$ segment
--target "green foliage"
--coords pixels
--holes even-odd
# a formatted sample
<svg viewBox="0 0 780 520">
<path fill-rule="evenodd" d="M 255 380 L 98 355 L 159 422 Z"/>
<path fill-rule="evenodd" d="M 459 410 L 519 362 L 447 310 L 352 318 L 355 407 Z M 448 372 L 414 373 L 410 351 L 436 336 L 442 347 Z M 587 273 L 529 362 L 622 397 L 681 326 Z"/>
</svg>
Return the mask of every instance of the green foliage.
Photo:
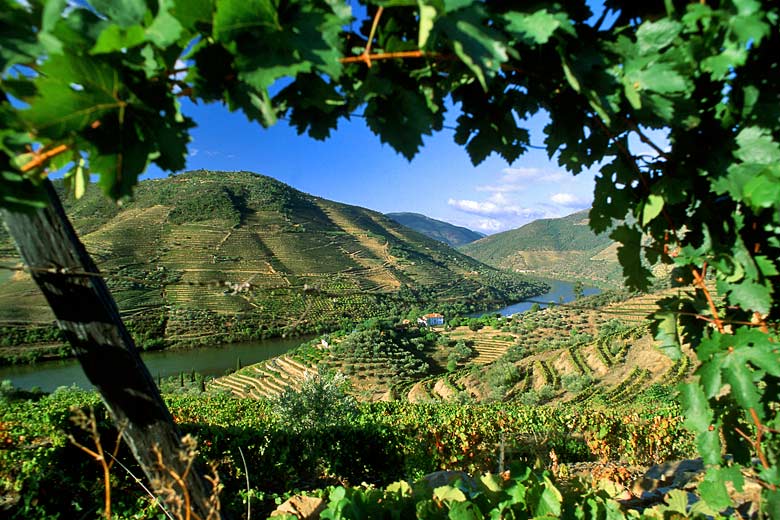
<svg viewBox="0 0 780 520">
<path fill-rule="evenodd" d="M 382 485 L 400 479 L 416 480 L 424 474 L 441 469 L 468 471 L 474 475 L 495 469 L 499 441 L 505 442 L 508 462 L 531 464 L 554 448 L 562 463 L 586 460 L 604 453 L 624 455 L 631 463 L 689 455 L 691 442 L 681 426 L 680 409 L 674 405 L 600 409 L 569 407 L 531 408 L 512 403 L 427 405 L 395 402 L 348 405 L 350 412 L 330 422 L 292 422 L 296 417 L 278 413 L 279 403 L 234 399 L 219 394 L 167 393 L 164 398 L 181 429 L 199 438 L 199 449 L 206 460 L 219 461 L 219 473 L 225 488 L 222 495 L 223 510 L 236 516 L 246 509 L 239 499 L 239 492 L 246 489 L 245 472 L 239 447 L 243 452 L 252 484 L 253 513 L 275 507 L 273 498 L 294 489 L 315 489 L 339 483 Z M 8 511 L 9 518 L 43 518 L 75 515 L 79 509 L 89 510 L 102 500 L 102 482 L 99 467 L 66 439 L 70 433 L 81 443 L 90 442 L 70 420 L 72 406 L 95 409 L 104 446 L 112 446 L 116 435 L 96 393 L 66 390 L 43 396 L 4 390 L 0 417 L 0 492 L 17 499 Z M 111 473 L 116 497 L 141 495 L 136 482 L 117 466 Z M 116 505 L 116 510 L 130 517 L 146 507 L 131 499 Z M 132 463 L 132 455 L 124 446 L 117 457 L 135 473 L 141 470 Z"/>
<path fill-rule="evenodd" d="M 776 65 L 780 18 L 777 3 L 734 0 L 708 3 L 608 1 L 596 27 L 586 0 L 526 7 L 503 2 L 388 2 L 371 48 L 380 52 L 421 51 L 417 59 L 376 60 L 372 67 L 340 60 L 350 46 L 365 47 L 371 23 L 353 24 L 346 2 L 216 0 L 193 5 L 185 1 L 75 3 L 1 0 L 0 51 L 0 205 L 14 212 L 42 204 L 39 188 L 49 171 L 70 165 L 69 186 L 80 195 L 87 172 L 99 175 L 99 186 L 112 198 L 126 197 L 150 162 L 167 171 L 182 169 L 192 121 L 179 111 L 179 92 L 203 102 L 219 101 L 266 126 L 287 115 L 298 129 L 320 138 L 361 105 L 369 128 L 406 157 L 414 157 L 426 135 L 442 129 L 448 98 L 459 108 L 454 138 L 478 165 L 494 152 L 511 163 L 529 147 L 530 135 L 523 125 L 542 110 L 548 115 L 545 144 L 549 155 L 574 174 L 597 164 L 595 198 L 589 216 L 590 228 L 621 243 L 617 255 L 630 288 L 648 288 L 652 280 L 648 266 L 661 262 L 675 267 L 675 281 L 697 280 L 692 295 L 665 301 L 663 337 L 667 350 L 674 351 L 670 316 L 674 316 L 701 361 L 694 381 L 683 388 L 689 422 L 714 479 L 737 480 L 721 466 L 721 433 L 728 447 L 739 423 L 755 455 L 764 455 L 757 472 L 765 488 L 767 514 L 778 510 L 777 437 L 763 433 L 780 429 L 777 402 L 777 336 L 780 241 L 780 102 L 780 74 Z M 37 156 L 31 146 L 67 150 L 22 169 Z M 188 66 L 183 80 L 173 72 L 182 58 Z M 721 505 L 719 492 L 710 491 L 703 501 Z M 414 253 L 394 245 L 399 258 L 414 258 Z M 483 296 L 494 297 L 502 289 L 493 286 Z M 681 505 L 672 496 L 671 515 Z M 668 145 L 650 131 L 661 131 Z"/>
<path fill-rule="evenodd" d="M 521 379 L 521 373 L 517 366 L 513 363 L 502 359 L 491 364 L 486 373 L 486 380 L 489 390 L 491 398 L 496 399 L 502 399 L 506 393 L 508 389 Z"/>
<path fill-rule="evenodd" d="M 342 375 L 337 373 L 329 375 L 307 375 L 299 389 L 288 388 L 272 401 L 272 406 L 283 422 L 289 425 L 293 431 L 331 428 L 350 423 L 357 410 L 357 402 L 348 394 L 349 388 L 349 381 Z"/>
</svg>

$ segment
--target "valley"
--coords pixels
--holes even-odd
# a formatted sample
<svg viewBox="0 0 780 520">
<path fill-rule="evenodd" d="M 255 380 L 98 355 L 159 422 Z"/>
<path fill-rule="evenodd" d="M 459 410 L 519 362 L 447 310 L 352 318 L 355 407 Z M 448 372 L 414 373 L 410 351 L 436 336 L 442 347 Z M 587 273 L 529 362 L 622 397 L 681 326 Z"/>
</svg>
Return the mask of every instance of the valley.
<svg viewBox="0 0 780 520">
<path fill-rule="evenodd" d="M 97 190 L 90 190 L 81 200 L 66 200 L 66 207 L 77 231 L 101 270 L 139 347 L 145 350 L 233 342 L 334 330 L 373 317 L 385 316 L 408 307 L 436 307 L 456 314 L 499 307 L 544 292 L 547 286 L 524 276 L 490 267 L 372 211 L 304 194 L 268 177 L 246 172 L 215 172 L 199 171 L 140 183 L 133 200 L 119 206 L 107 202 Z M 0 264 L 19 269 L 0 283 L 0 359 L 7 363 L 64 356 L 50 310 L 28 274 L 24 272 L 8 237 L 0 233 Z"/>
<path fill-rule="evenodd" d="M 373 211 L 304 194 L 270 178 L 254 174 L 200 171 L 140 184 L 134 199 L 115 207 L 93 192 L 77 201 L 65 199 L 69 214 L 109 285 L 177 424 L 203 441 L 199 448 L 211 460 L 220 460 L 228 497 L 240 497 L 246 470 L 256 479 L 251 500 L 266 514 L 293 489 L 315 494 L 360 482 L 382 485 L 401 478 L 411 482 L 435 471 L 496 472 L 515 464 L 555 468 L 559 462 L 588 468 L 637 467 L 693 454 L 694 441 L 684 427 L 675 385 L 690 380 L 698 362 L 687 346 L 675 361 L 660 351 L 646 320 L 657 309 L 656 299 L 677 296 L 681 288 L 638 294 L 619 289 L 612 241 L 591 234 L 583 213 L 476 240 L 458 250 Z M 0 397 L 8 406 L 0 418 L 0 441 L 13 448 L 0 457 L 12 469 L 0 474 L 17 488 L 54 485 L 38 466 L 17 466 L 15 461 L 38 456 L 47 467 L 62 468 L 75 460 L 83 476 L 93 471 L 65 439 L 82 436 L 68 419 L 70 407 L 106 414 L 74 360 L 40 361 L 69 355 L 52 324 L 48 308 L 27 274 L 21 268 L 0 279 L 0 357 L 21 365 L 0 368 Z M 0 236 L 0 255 L 5 265 L 19 265 L 7 238 Z M 68 510 L 57 495 L 44 498 L 41 511 Z M 135 483 L 122 474 L 115 485 L 129 493 Z M 3 500 L 18 506 L 22 497 L 7 487 Z M 432 312 L 442 320 L 433 326 L 420 323 Z M 627 489 L 628 482 L 616 479 L 616 489 Z"/>
</svg>

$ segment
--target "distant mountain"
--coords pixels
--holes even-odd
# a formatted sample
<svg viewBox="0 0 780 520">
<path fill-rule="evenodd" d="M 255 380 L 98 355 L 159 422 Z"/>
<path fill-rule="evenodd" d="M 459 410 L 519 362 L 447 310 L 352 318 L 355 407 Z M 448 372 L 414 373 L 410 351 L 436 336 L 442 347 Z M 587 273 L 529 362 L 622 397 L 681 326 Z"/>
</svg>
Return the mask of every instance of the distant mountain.
<svg viewBox="0 0 780 520">
<path fill-rule="evenodd" d="M 348 325 L 350 320 L 406 312 L 411 308 L 494 307 L 542 292 L 545 286 L 514 273 L 499 271 L 401 225 L 379 213 L 305 194 L 269 177 L 250 173 L 198 171 L 139 183 L 132 201 L 119 206 L 107 200 L 93 185 L 79 201 L 63 197 L 67 211 L 83 242 L 98 264 L 134 334 L 146 346 L 159 346 L 159 337 L 175 343 L 211 343 L 283 333 L 313 331 Z M 18 272 L 0 277 L 0 345 L 14 344 L 21 335 L 3 324 L 49 324 L 54 320 L 45 301 L 28 275 Z M 0 234 L 0 264 L 19 262 L 7 235 Z M 23 336 L 44 341 L 50 334 Z"/>
<path fill-rule="evenodd" d="M 561 279 L 576 280 L 609 286 L 621 286 L 621 273 L 616 254 L 616 246 L 607 233 L 596 235 L 588 225 L 588 211 L 584 210 L 562 218 L 537 220 L 518 228 L 489 236 L 459 248 L 462 252 L 489 265 L 519 272 Z"/>
<path fill-rule="evenodd" d="M 444 243 L 452 247 L 458 247 L 469 243 L 484 237 L 485 235 L 471 230 L 467 228 L 456 226 L 446 222 L 434 219 L 418 213 L 400 212 L 398 213 L 387 213 L 385 216 L 401 224 L 429 237 Z"/>
</svg>

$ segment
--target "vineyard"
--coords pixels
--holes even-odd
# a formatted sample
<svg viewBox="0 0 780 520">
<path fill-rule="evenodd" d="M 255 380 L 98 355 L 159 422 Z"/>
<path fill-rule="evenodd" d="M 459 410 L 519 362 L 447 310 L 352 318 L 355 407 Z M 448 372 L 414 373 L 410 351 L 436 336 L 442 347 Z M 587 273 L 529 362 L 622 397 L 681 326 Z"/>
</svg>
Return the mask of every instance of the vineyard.
<svg viewBox="0 0 780 520">
<path fill-rule="evenodd" d="M 337 425 L 296 427 L 297 418 L 281 414 L 272 399 L 237 399 L 210 392 L 203 394 L 166 394 L 167 403 L 183 431 L 196 435 L 205 460 L 218 461 L 225 507 L 234 512 L 245 509 L 240 497 L 267 513 L 276 506 L 274 499 L 294 489 L 327 494 L 327 485 L 368 483 L 385 484 L 402 478 L 413 482 L 428 473 L 443 469 L 477 474 L 520 463 L 530 465 L 549 460 L 548 454 L 554 450 L 561 464 L 577 465 L 587 461 L 619 461 L 623 464 L 645 464 L 690 454 L 691 440 L 683 429 L 678 406 L 640 403 L 606 408 L 591 406 L 528 407 L 519 404 L 475 405 L 388 403 L 365 403 L 341 417 Z M 102 442 L 111 445 L 114 437 L 95 394 L 64 390 L 48 396 L 26 396 L 5 392 L 0 417 L 0 489 L 13 518 L 47 518 L 57 514 L 71 515 L 79 508 L 91 508 L 101 500 L 99 467 L 69 441 L 67 435 L 86 445 L 93 440 L 69 420 L 73 408 L 95 407 Z M 126 471 L 116 467 L 112 476 L 117 510 L 139 515 L 134 518 L 156 518 L 156 514 Z M 124 447 L 116 457 L 133 471 L 137 471 Z M 246 496 L 245 477 L 251 477 L 251 488 Z"/>
<path fill-rule="evenodd" d="M 79 200 L 67 200 L 67 207 L 86 246 L 96 260 L 141 348 L 153 334 L 144 323 L 163 322 L 153 348 L 246 340 L 284 334 L 298 334 L 337 329 L 349 323 L 390 314 L 409 305 L 441 305 L 471 310 L 498 305 L 542 292 L 544 286 L 519 275 L 498 271 L 404 227 L 378 213 L 359 207 L 349 206 L 304 194 L 268 177 L 243 172 L 233 173 L 198 171 L 163 180 L 144 181 L 131 200 L 120 209 L 102 204 L 99 193 L 91 191 Z M 19 271 L 0 280 L 0 322 L 14 338 L 28 337 L 13 332 L 16 328 L 52 326 L 53 317 L 28 273 Z M 19 264 L 7 236 L 0 234 L 0 262 Z M 0 348 L 0 358 L 8 361 L 15 351 Z M 59 355 L 56 343 L 47 350 L 51 356 Z"/>
<path fill-rule="evenodd" d="M 673 362 L 657 349 L 645 326 L 612 318 L 621 306 L 632 309 L 650 309 L 647 295 L 640 295 L 601 307 L 592 305 L 604 296 L 582 299 L 583 309 L 562 306 L 512 317 L 471 319 L 469 324 L 431 331 L 384 320 L 368 322 L 356 331 L 328 336 L 330 343 L 317 339 L 281 358 L 243 369 L 213 382 L 211 388 L 225 388 L 237 397 L 260 398 L 280 394 L 287 386 L 299 387 L 306 374 L 339 372 L 349 379 L 356 397 L 363 401 L 405 400 L 418 403 L 499 401 L 538 404 L 553 402 L 613 405 L 631 401 L 633 397 L 652 387 L 670 388 L 690 375 L 693 369 L 690 353 Z M 467 349 L 454 365 L 450 361 L 459 342 Z"/>
</svg>

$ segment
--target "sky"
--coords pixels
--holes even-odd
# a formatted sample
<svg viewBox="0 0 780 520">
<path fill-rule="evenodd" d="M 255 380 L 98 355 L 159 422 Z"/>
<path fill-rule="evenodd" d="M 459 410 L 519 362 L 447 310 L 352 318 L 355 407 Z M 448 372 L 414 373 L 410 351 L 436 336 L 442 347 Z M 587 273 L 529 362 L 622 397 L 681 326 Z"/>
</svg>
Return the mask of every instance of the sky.
<svg viewBox="0 0 780 520">
<path fill-rule="evenodd" d="M 248 121 L 242 113 L 231 113 L 220 104 L 196 105 L 184 98 L 182 104 L 183 112 L 193 118 L 198 126 L 192 130 L 186 169 L 243 170 L 268 175 L 309 194 L 382 212 L 414 212 L 488 234 L 514 229 L 536 219 L 561 217 L 590 207 L 593 199 L 594 169 L 584 171 L 575 177 L 558 166 L 544 150 L 532 149 L 510 165 L 495 153 L 477 167 L 473 166 L 464 148 L 453 142 L 453 130 L 445 130 L 424 139 L 425 145 L 419 154 L 410 162 L 374 136 L 360 117 L 340 121 L 338 129 L 324 143 L 300 134 L 283 120 L 269 129 Z M 532 145 L 541 146 L 544 141 L 543 127 L 548 122 L 544 113 L 527 121 Z M 603 0 L 588 0 L 595 20 L 603 10 Z M 168 174 L 152 166 L 143 178 L 161 177 Z M 458 111 L 450 110 L 444 126 L 454 126 Z M 365 11 L 355 2 L 351 2 L 356 19 L 365 16 Z"/>
<path fill-rule="evenodd" d="M 539 218 L 561 217 L 590 206 L 593 192 L 593 173 L 586 172 L 574 177 L 548 158 L 544 150 L 531 149 L 511 165 L 494 154 L 477 167 L 473 166 L 464 148 L 453 142 L 453 130 L 446 130 L 424 139 L 425 145 L 419 154 L 410 162 L 372 134 L 362 119 L 343 120 L 327 141 L 319 141 L 300 135 L 283 120 L 268 129 L 249 121 L 240 113 L 231 113 L 220 104 L 198 105 L 183 99 L 183 112 L 195 120 L 198 126 L 192 130 L 186 169 L 243 170 L 268 175 L 309 194 L 382 212 L 414 212 L 488 234 L 512 229 Z M 540 115 L 529 122 L 533 144 L 543 145 L 545 117 Z M 152 166 L 143 178 L 154 178 L 169 175 Z M 454 109 L 449 117 L 454 120 Z"/>
</svg>

